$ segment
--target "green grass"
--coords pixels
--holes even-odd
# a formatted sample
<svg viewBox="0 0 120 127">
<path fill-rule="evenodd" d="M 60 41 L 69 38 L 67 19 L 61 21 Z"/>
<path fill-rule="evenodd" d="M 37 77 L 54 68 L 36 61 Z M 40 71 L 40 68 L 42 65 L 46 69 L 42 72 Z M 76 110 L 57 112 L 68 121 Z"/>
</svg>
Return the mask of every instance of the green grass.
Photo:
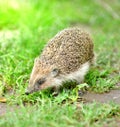
<svg viewBox="0 0 120 127">
<path fill-rule="evenodd" d="M 94 126 L 98 127 L 105 124 L 109 123 L 110 126 L 115 124 L 115 122 L 113 116 L 116 117 L 120 115 L 120 111 L 119 113 L 120 107 L 118 106 L 106 104 L 102 104 L 104 105 L 94 103 L 88 105 L 80 104 L 80 107 L 75 107 L 77 106 L 75 103 L 72 105 L 67 104 L 63 105 L 62 106 L 55 103 L 51 103 L 51 101 L 46 102 L 48 103 L 43 103 L 40 107 L 40 104 L 39 103 L 34 106 L 29 106 L 25 107 L 23 106 L 18 110 L 17 110 L 11 114 L 8 114 L 6 118 L 5 119 L 1 119 L 0 124 L 2 126 L 8 127 L 12 126 L 19 127 L 17 126 L 25 127 L 23 126 L 29 127 L 35 126 L 36 127 L 42 126 L 41 127 L 45 126 L 56 127 L 70 126 L 71 127 L 75 126 L 77 127 L 90 126 Z M 21 109 L 21 113 L 20 111 Z M 106 122 L 105 120 L 106 118 Z"/>
<path fill-rule="evenodd" d="M 120 23 L 120 19 L 113 18 L 112 14 L 99 3 L 95 0 L 90 1 L 88 0 L 84 1 L 84 0 L 67 1 L 61 0 L 62 1 L 53 0 L 51 3 L 49 0 L 39 1 L 38 0 L 34 1 L 30 0 L 25 2 L 20 0 L 17 1 L 13 0 L 9 1 L 5 0 L 0 2 L 0 95 L 4 95 L 8 100 L 10 106 L 14 104 L 19 104 L 20 108 L 11 113 L 6 114 L 4 117 L 0 117 L 0 126 L 8 127 L 13 126 L 18 127 L 27 126 L 31 127 L 44 126 L 58 127 L 67 126 L 73 127 L 74 126 L 82 127 L 80 126 L 102 126 L 108 124 L 115 125 L 115 120 L 120 119 L 120 106 L 112 103 L 108 104 L 96 104 L 95 102 L 90 104 L 85 104 L 80 101 L 78 105 L 76 91 L 78 91 L 78 88 L 70 89 L 66 89 L 62 91 L 56 98 L 48 91 L 38 92 L 27 96 L 23 95 L 23 94 L 28 83 L 29 77 L 33 66 L 33 62 L 35 57 L 40 55 L 44 46 L 50 38 L 54 36 L 56 33 L 64 28 L 74 26 L 80 26 L 84 27 L 91 32 L 91 35 L 93 39 L 97 56 L 96 66 L 94 66 L 86 76 L 85 82 L 89 85 L 89 91 L 100 93 L 108 92 L 109 90 L 114 89 L 116 84 L 120 82 L 120 53 L 119 49 L 120 45 L 119 41 L 120 39 L 119 33 L 120 33 L 119 25 Z M 120 2 L 116 0 L 115 3 L 108 2 L 112 9 L 118 13 L 119 7 Z M 2 32 L 8 33 L 6 32 L 10 31 L 10 33 L 13 37 L 6 36 L 2 36 Z M 13 93 L 11 95 L 10 92 L 12 89 Z M 22 105 L 28 105 L 25 107 Z"/>
</svg>

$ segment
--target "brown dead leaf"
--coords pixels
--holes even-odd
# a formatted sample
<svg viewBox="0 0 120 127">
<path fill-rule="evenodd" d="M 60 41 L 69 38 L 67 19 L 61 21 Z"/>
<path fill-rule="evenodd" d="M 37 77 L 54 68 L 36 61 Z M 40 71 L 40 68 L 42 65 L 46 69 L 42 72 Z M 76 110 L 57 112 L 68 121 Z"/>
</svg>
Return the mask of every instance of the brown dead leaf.
<svg viewBox="0 0 120 127">
<path fill-rule="evenodd" d="M 6 103 L 7 99 L 3 97 L 0 97 L 0 102 L 5 103 Z"/>
</svg>

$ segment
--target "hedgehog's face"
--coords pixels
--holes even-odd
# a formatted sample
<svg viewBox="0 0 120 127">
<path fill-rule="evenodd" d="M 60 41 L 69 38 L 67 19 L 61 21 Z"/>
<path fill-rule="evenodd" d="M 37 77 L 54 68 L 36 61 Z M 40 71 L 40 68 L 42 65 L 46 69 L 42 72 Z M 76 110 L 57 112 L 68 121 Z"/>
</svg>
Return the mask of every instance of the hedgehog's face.
<svg viewBox="0 0 120 127">
<path fill-rule="evenodd" d="M 48 69 L 47 67 L 46 71 L 44 68 L 44 72 L 42 69 L 41 71 L 41 66 L 37 64 L 39 63 L 35 62 L 34 65 L 30 78 L 28 87 L 26 91 L 26 94 L 33 93 L 33 92 L 42 90 L 47 88 L 52 87 L 56 84 L 56 81 L 59 76 L 59 69 L 56 68 L 52 69 Z"/>
</svg>

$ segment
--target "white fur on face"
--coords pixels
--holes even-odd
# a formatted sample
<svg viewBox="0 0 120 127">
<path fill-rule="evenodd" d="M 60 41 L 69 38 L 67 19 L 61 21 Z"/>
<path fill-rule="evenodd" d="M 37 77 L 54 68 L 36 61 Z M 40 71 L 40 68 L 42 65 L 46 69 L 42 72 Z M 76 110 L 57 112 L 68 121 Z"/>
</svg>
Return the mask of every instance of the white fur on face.
<svg viewBox="0 0 120 127">
<path fill-rule="evenodd" d="M 83 82 L 85 76 L 89 70 L 90 66 L 90 64 L 91 63 L 87 62 L 83 64 L 82 65 L 77 71 L 76 71 L 69 74 L 63 75 L 60 76 L 62 77 L 58 79 L 57 77 L 54 81 L 54 86 L 58 86 L 62 85 L 62 82 L 71 80 L 75 80 L 79 83 Z"/>
</svg>

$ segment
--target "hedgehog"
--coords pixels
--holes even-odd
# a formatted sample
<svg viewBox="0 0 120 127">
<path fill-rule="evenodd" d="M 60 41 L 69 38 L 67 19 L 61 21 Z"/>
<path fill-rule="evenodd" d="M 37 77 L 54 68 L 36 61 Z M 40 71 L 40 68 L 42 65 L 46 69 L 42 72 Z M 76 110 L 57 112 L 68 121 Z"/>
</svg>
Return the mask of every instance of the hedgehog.
<svg viewBox="0 0 120 127">
<path fill-rule="evenodd" d="M 66 28 L 58 33 L 51 39 L 49 40 L 40 56 L 35 59 L 34 64 L 27 89 L 26 92 L 27 95 L 36 91 L 40 91 L 44 89 L 50 88 L 50 87 L 55 89 L 58 90 L 63 83 L 63 82 L 75 80 L 73 81 L 76 81 L 78 85 L 79 84 L 83 82 L 85 76 L 89 70 L 91 66 L 94 62 L 94 50 L 93 52 L 94 45 L 92 40 L 89 34 L 85 31 L 80 28 Z"/>
</svg>

